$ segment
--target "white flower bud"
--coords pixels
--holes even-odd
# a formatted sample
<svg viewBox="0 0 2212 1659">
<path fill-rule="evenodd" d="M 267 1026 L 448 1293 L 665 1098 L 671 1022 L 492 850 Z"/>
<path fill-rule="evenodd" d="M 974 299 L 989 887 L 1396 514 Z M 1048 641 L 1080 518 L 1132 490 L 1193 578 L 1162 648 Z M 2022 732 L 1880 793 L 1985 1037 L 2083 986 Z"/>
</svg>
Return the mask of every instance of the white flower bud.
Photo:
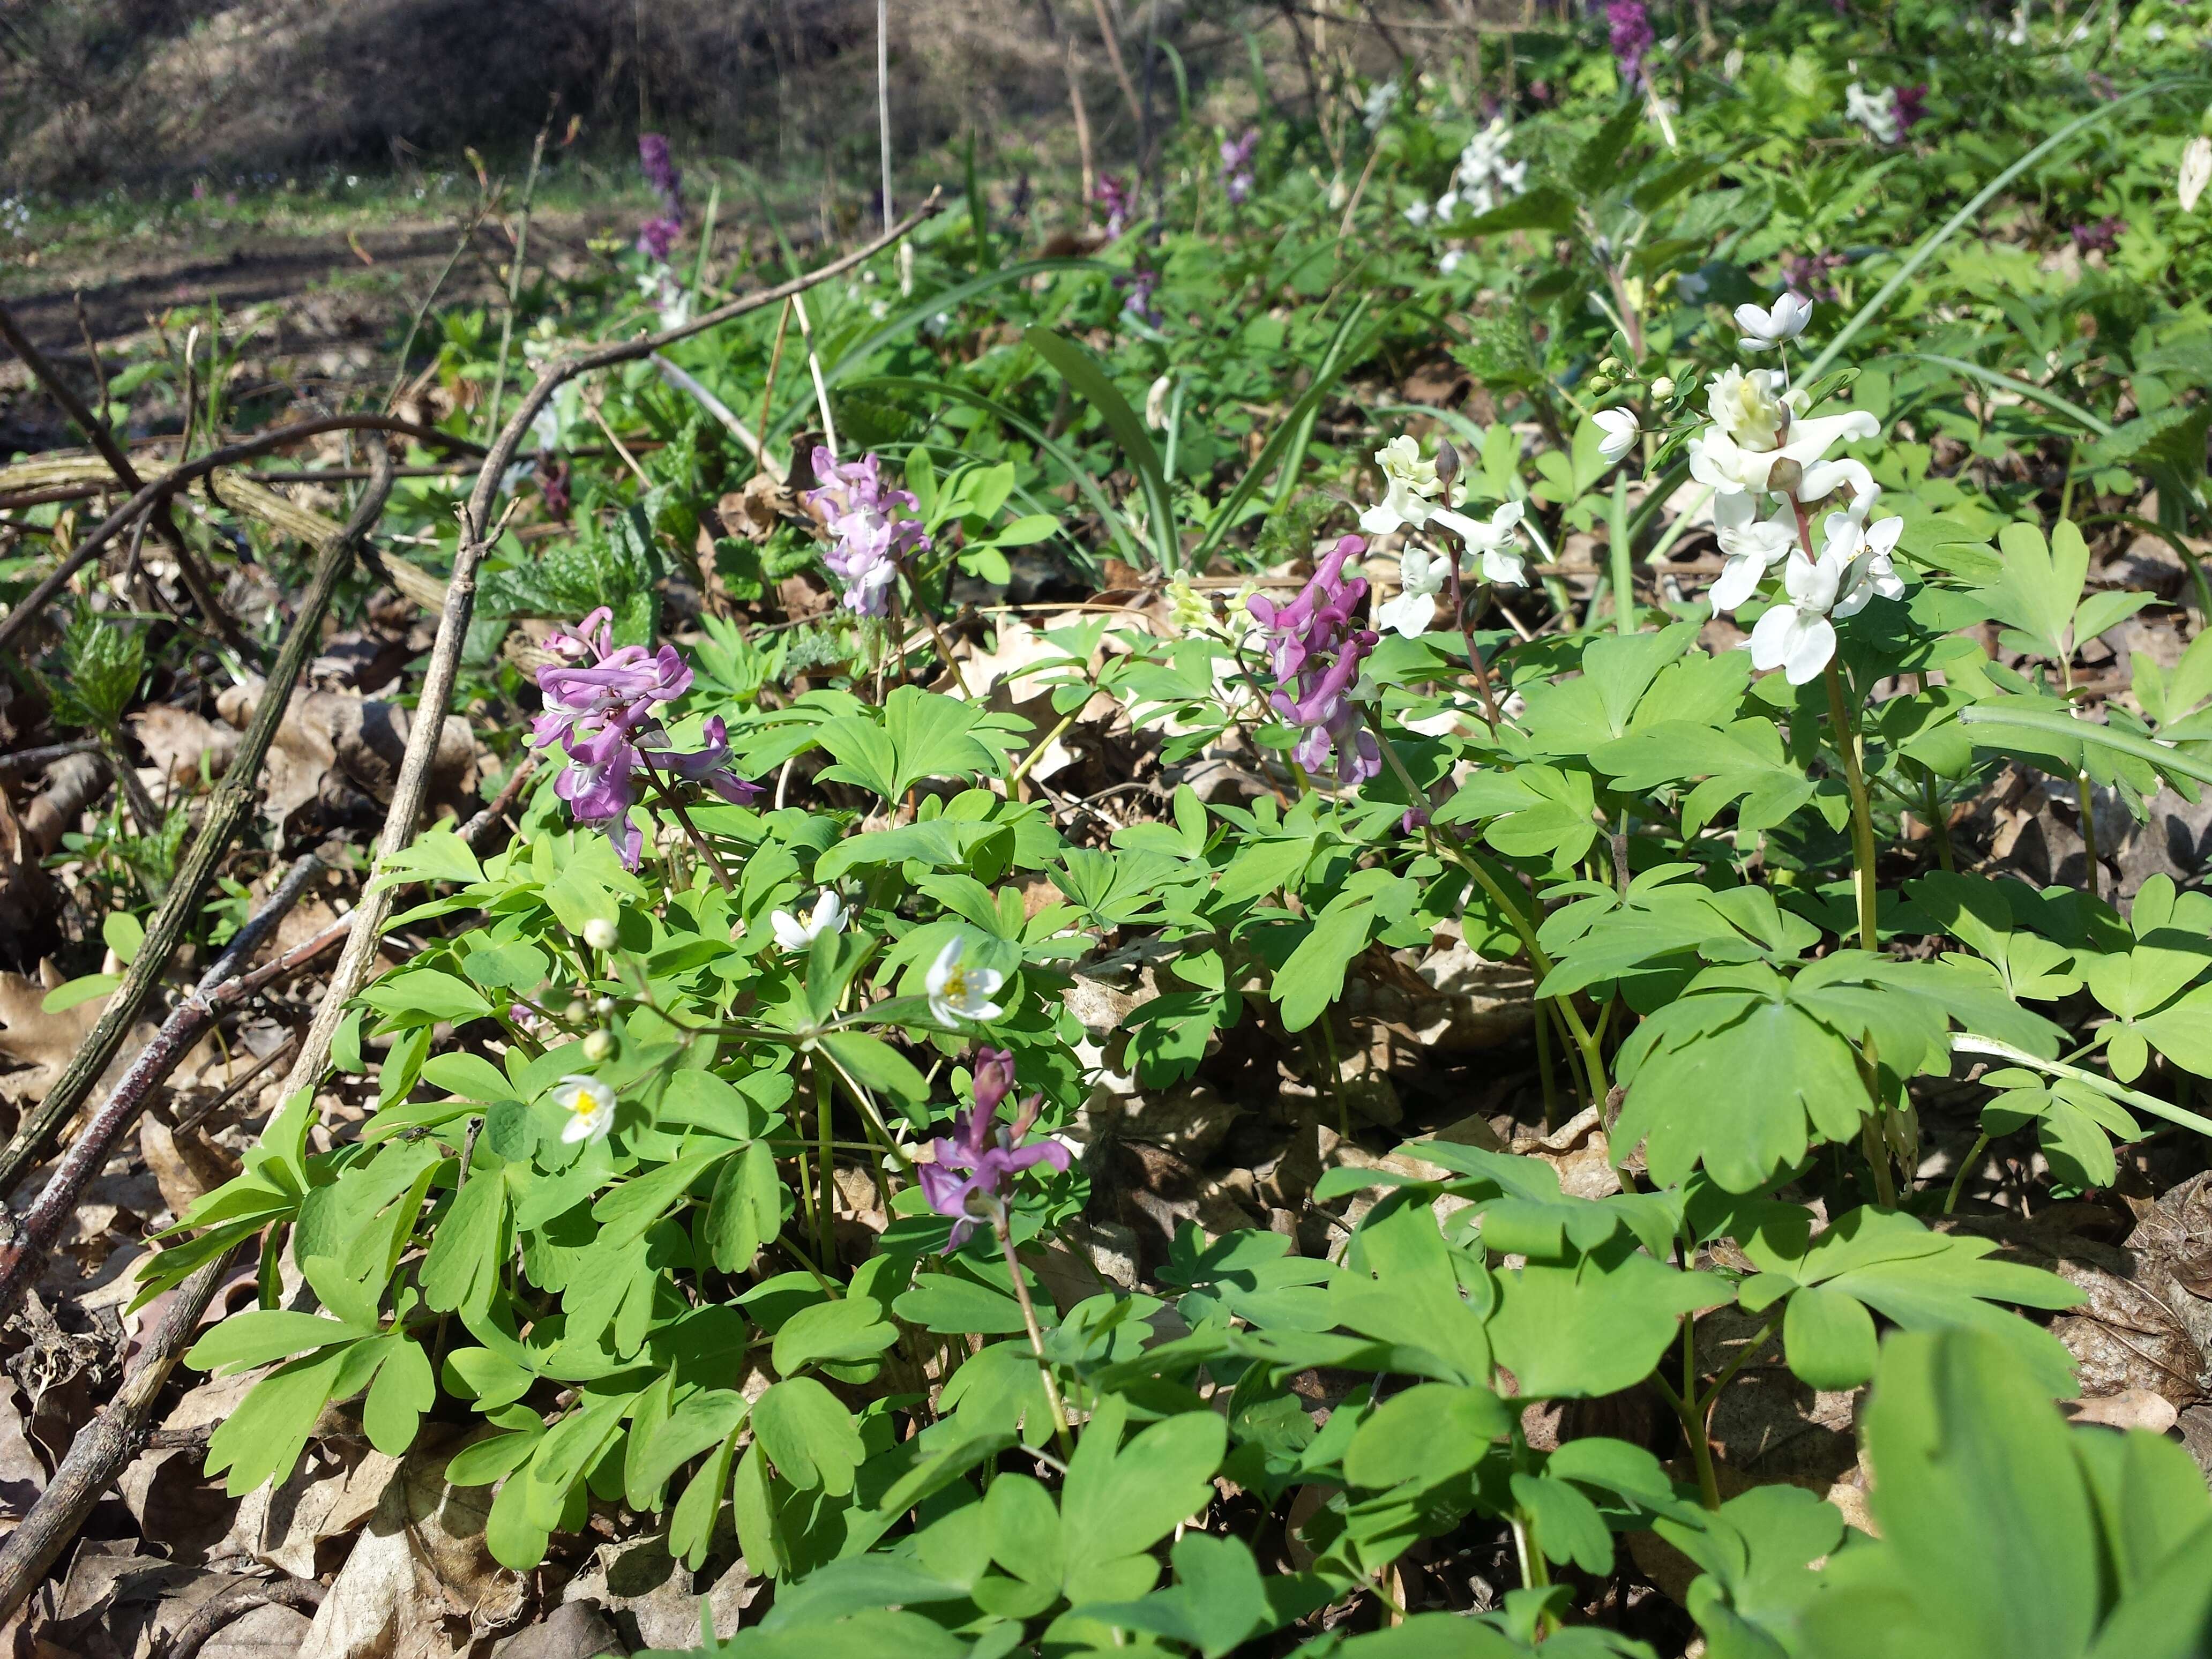
<svg viewBox="0 0 2212 1659">
<path fill-rule="evenodd" d="M 582 1047 L 586 1056 L 595 1063 L 603 1063 L 615 1054 L 617 1045 L 614 1034 L 603 1029 L 592 1032 L 583 1040 Z"/>
<path fill-rule="evenodd" d="M 603 952 L 613 950 L 617 944 L 618 933 L 616 922 L 605 918 L 593 918 L 586 923 L 583 932 L 584 941 L 593 950 Z"/>
</svg>

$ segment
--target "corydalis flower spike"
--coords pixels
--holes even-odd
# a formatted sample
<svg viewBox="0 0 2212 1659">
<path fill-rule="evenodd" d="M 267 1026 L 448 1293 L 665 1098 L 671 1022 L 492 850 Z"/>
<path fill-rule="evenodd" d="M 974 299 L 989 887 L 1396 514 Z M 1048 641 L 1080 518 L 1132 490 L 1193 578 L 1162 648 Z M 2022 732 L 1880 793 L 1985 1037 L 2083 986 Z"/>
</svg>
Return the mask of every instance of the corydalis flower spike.
<svg viewBox="0 0 2212 1659">
<path fill-rule="evenodd" d="M 1019 1141 L 1036 1116 L 1041 1099 L 1032 1096 L 1011 1127 L 996 1123 L 993 1109 L 979 1104 L 954 1117 L 952 1134 L 933 1140 L 932 1161 L 915 1164 L 915 1172 L 932 1211 L 953 1221 L 947 1248 L 957 1249 L 981 1221 L 1001 1211 L 1017 1174 L 1042 1163 L 1063 1172 L 1070 1164 L 1067 1148 L 1049 1139 L 1023 1145 Z"/>
</svg>

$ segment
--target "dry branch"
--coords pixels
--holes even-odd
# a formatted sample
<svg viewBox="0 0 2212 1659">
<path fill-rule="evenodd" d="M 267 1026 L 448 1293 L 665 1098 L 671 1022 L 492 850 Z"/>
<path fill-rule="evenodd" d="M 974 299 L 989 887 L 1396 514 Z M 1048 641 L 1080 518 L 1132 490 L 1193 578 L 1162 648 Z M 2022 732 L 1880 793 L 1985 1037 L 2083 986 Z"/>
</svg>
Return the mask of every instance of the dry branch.
<svg viewBox="0 0 2212 1659">
<path fill-rule="evenodd" d="M 0 1157 L 0 1195 L 12 1190 L 89 1094 L 145 1005 L 194 917 L 219 860 L 256 809 L 258 776 L 300 675 L 319 641 L 320 620 L 357 542 L 381 511 L 391 485 L 388 471 L 366 491 L 351 520 L 320 549 L 314 575 L 283 641 L 277 662 L 232 765 L 209 799 L 204 817 L 121 986 L 112 994 L 88 1039 L 46 1097 L 26 1117 Z"/>
<path fill-rule="evenodd" d="M 76 394 L 54 365 L 30 341 L 6 307 L 0 304 L 0 337 L 80 428 L 124 488 L 138 490 L 144 483 L 127 455 L 116 442 L 106 419 L 94 414 Z M 197 608 L 234 651 L 257 665 L 263 656 L 259 647 L 245 635 L 216 593 L 212 575 L 181 534 L 165 498 L 157 498 L 149 509 L 152 527 L 177 561 L 183 580 Z M 96 375 L 100 374 L 96 349 L 93 359 Z M 79 321 L 84 321 L 80 301 Z"/>
<path fill-rule="evenodd" d="M 87 1186 L 167 1075 L 216 1020 L 222 1006 L 243 997 L 233 986 L 252 957 L 324 866 L 312 854 L 297 860 L 271 896 L 236 933 L 222 956 L 201 979 L 194 992 L 173 1008 L 154 1038 L 143 1048 L 53 1171 L 42 1192 L 15 1224 L 13 1238 L 0 1249 L 0 1322 L 13 1313 L 27 1287 L 37 1280 Z"/>
<path fill-rule="evenodd" d="M 390 432 L 472 455 L 483 454 L 481 447 L 455 435 L 388 415 L 349 415 L 322 417 L 277 428 L 207 453 L 152 480 L 91 532 L 54 570 L 0 619 L 0 650 L 4 650 L 15 636 L 108 543 L 157 501 L 163 501 L 195 479 L 316 435 L 336 431 L 369 430 Z"/>
</svg>

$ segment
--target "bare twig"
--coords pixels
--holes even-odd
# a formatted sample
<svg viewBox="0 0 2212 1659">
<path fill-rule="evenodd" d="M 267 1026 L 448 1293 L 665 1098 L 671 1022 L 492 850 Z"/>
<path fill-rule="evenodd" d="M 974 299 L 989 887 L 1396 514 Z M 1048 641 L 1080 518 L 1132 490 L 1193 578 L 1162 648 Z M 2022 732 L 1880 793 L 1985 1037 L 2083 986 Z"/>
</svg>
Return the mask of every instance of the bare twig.
<svg viewBox="0 0 2212 1659">
<path fill-rule="evenodd" d="M 125 488 L 138 491 L 144 483 L 117 441 L 104 418 L 94 413 L 69 386 L 54 364 L 32 343 L 8 308 L 0 305 L 0 337 L 61 405 Z M 216 595 L 211 574 L 182 535 L 168 509 L 166 495 L 149 501 L 154 528 L 177 561 L 181 575 L 197 608 L 231 648 L 256 665 L 264 660 L 261 648 L 246 636 Z M 96 354 L 94 360 L 95 374 L 101 373 Z"/>
<path fill-rule="evenodd" d="M 1142 132 L 1145 124 L 1142 105 L 1123 58 L 1121 47 L 1106 0 L 1091 0 L 1092 7 L 1112 69 L 1129 107 L 1133 120 Z"/>
<path fill-rule="evenodd" d="M 128 1069 L 58 1165 L 35 1201 L 24 1212 L 9 1241 L 0 1248 L 0 1322 L 11 1314 L 40 1273 L 90 1179 L 106 1164 L 120 1138 L 143 1111 L 155 1089 L 215 1021 L 221 997 L 324 866 L 310 854 L 298 860 L 264 906 L 248 920 L 191 995 L 180 1001 Z"/>
<path fill-rule="evenodd" d="M 204 1602 L 179 1630 L 163 1659 L 195 1659 L 207 1641 L 225 1626 L 254 1608 L 274 1604 L 309 1613 L 320 1606 L 327 1588 L 313 1579 L 283 1578 L 272 1581 L 245 1583 Z"/>
<path fill-rule="evenodd" d="M 548 136 L 550 117 L 550 110 L 546 125 L 541 126 L 536 137 L 519 210 L 500 344 L 485 428 L 488 435 L 498 430 L 514 325 L 525 267 L 534 191 Z"/>
<path fill-rule="evenodd" d="M 396 406 L 405 382 L 407 360 L 427 313 L 464 252 L 467 251 L 489 206 L 480 203 L 467 222 L 447 260 L 414 313 L 397 356 L 394 380 L 382 406 L 388 411 Z"/>
<path fill-rule="evenodd" d="M 185 854 L 121 986 L 110 997 L 91 1033 L 45 1100 L 27 1115 L 0 1157 L 0 1194 L 12 1189 L 88 1097 L 141 1012 L 195 915 L 218 860 L 256 808 L 256 788 L 260 768 L 310 653 L 319 642 L 320 621 L 357 542 L 380 513 L 390 488 L 389 474 L 371 485 L 348 525 L 322 547 L 308 592 L 303 597 L 235 759 L 208 801 L 198 834 Z M 441 714 L 430 721 L 434 738 L 443 722 Z"/>
<path fill-rule="evenodd" d="M 276 428 L 210 452 L 149 482 L 76 546 L 60 565 L 0 618 L 0 651 L 118 534 L 157 502 L 165 500 L 198 478 L 325 432 L 373 429 L 391 432 L 473 455 L 482 455 L 482 447 L 437 429 L 388 415 L 349 415 L 319 417 Z"/>
<path fill-rule="evenodd" d="M 0 1543 L 0 1623 L 10 1620 L 44 1578 L 98 1501 L 145 1444 L 158 1400 L 179 1357 L 191 1342 L 215 1291 L 230 1273 L 232 1251 L 205 1264 L 178 1287 L 140 1357 L 139 1364 L 125 1378 L 117 1395 L 90 1427 L 75 1437 L 55 1474 L 21 1524 Z"/>
<path fill-rule="evenodd" d="M 773 457 L 762 441 L 750 431 L 734 413 L 697 380 L 667 358 L 656 353 L 651 359 L 655 368 L 670 385 L 688 394 L 730 433 L 752 455 L 757 466 L 778 483 L 786 482 L 788 471 L 785 464 Z"/>
</svg>

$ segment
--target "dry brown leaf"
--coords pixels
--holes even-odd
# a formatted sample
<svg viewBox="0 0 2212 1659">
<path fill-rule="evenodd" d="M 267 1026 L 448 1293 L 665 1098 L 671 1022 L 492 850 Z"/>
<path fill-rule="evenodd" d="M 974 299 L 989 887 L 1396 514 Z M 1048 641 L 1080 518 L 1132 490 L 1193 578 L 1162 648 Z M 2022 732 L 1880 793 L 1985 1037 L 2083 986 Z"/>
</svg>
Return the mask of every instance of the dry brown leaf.
<svg viewBox="0 0 2212 1659">
<path fill-rule="evenodd" d="M 374 1512 L 320 1607 L 298 1659 L 459 1659 L 478 1640 L 515 1626 L 527 1606 L 525 1583 L 494 1562 L 483 1541 L 491 1496 L 489 1487 L 449 1487 L 442 1476 L 447 1461 L 462 1443 L 456 1436 L 427 1432 L 386 1483 Z"/>
<path fill-rule="evenodd" d="M 0 1074 L 0 1095 L 28 1105 L 43 1100 L 96 1024 L 109 999 L 104 995 L 52 1013 L 42 1006 L 47 993 L 65 978 L 51 962 L 41 962 L 38 981 L 15 973 L 0 973 L 0 1055 L 29 1069 Z M 95 1098 L 104 1093 L 155 1030 L 151 1024 L 141 1020 L 119 1047 L 116 1057 L 93 1091 Z"/>
<path fill-rule="evenodd" d="M 164 780 L 175 787 L 187 789 L 200 787 L 204 771 L 210 781 L 222 777 L 236 752 L 240 735 L 234 727 L 209 720 L 195 712 L 165 704 L 155 704 L 127 719 L 140 744 Z"/>
<path fill-rule="evenodd" d="M 187 1130 L 180 1136 L 150 1114 L 140 1119 L 139 1149 L 172 1216 L 181 1216 L 192 1202 L 238 1173 L 238 1161 L 210 1143 L 196 1130 Z"/>
<path fill-rule="evenodd" d="M 410 730 L 411 713 L 390 702 L 339 691 L 311 691 L 294 696 L 274 738 L 264 769 L 263 812 L 280 831 L 292 829 L 294 818 L 313 805 L 340 816 L 389 801 Z M 434 763 L 432 787 L 436 799 L 458 805 L 475 790 L 478 750 L 465 718 L 452 714 L 446 719 Z M 223 718 L 240 728 L 249 721 L 262 690 L 258 682 L 231 688 L 218 702 Z"/>
</svg>

